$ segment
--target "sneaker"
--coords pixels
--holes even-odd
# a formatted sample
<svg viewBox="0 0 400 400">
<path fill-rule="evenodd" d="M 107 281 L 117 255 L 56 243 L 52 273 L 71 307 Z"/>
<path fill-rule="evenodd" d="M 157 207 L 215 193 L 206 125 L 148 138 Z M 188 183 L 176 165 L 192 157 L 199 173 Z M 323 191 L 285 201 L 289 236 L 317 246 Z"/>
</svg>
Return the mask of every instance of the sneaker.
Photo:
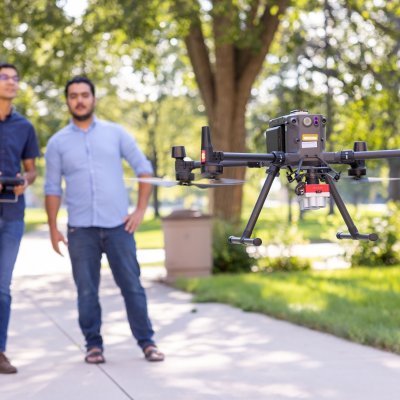
<svg viewBox="0 0 400 400">
<path fill-rule="evenodd" d="M 17 373 L 17 368 L 13 366 L 5 355 L 4 353 L 0 352 L 0 374 L 10 374 Z"/>
</svg>

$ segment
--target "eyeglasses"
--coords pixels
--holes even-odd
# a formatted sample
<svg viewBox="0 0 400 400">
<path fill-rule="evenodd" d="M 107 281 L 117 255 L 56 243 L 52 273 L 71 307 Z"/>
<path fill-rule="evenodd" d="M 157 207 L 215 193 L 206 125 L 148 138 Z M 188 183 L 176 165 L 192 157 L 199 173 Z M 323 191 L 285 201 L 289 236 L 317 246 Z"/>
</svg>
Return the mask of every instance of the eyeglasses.
<svg viewBox="0 0 400 400">
<path fill-rule="evenodd" d="M 0 81 L 6 81 L 10 79 L 11 79 L 15 82 L 19 82 L 20 78 L 18 75 L 10 76 L 6 74 L 0 74 Z"/>
</svg>

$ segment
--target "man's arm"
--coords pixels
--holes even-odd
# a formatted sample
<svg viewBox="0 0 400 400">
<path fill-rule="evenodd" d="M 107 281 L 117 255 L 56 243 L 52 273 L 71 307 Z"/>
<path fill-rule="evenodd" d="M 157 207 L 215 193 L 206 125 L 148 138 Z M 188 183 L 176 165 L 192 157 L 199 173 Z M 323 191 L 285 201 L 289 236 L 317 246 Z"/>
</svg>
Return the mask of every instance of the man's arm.
<svg viewBox="0 0 400 400">
<path fill-rule="evenodd" d="M 14 190 L 15 195 L 19 196 L 23 194 L 27 187 L 32 184 L 35 180 L 37 176 L 37 173 L 35 164 L 35 158 L 31 159 L 27 159 L 23 160 L 24 175 L 17 174 L 17 177 L 22 177 L 25 181 L 24 185 L 20 185 L 15 187 Z"/>
<path fill-rule="evenodd" d="M 125 218 L 125 230 L 130 233 L 132 233 L 137 230 L 143 219 L 148 205 L 150 196 L 152 191 L 152 185 L 147 183 L 139 182 L 138 185 L 139 186 L 138 193 L 138 200 L 137 205 L 135 210 Z M 138 177 L 151 177 L 151 174 L 142 174 Z"/>
<path fill-rule="evenodd" d="M 55 251 L 62 256 L 62 254 L 59 247 L 59 243 L 62 242 L 67 246 L 67 241 L 62 233 L 58 230 L 57 223 L 57 217 L 61 202 L 61 197 L 54 195 L 46 195 L 45 200 L 45 206 L 48 219 L 48 223 L 50 231 L 50 235 L 52 246 Z"/>
</svg>

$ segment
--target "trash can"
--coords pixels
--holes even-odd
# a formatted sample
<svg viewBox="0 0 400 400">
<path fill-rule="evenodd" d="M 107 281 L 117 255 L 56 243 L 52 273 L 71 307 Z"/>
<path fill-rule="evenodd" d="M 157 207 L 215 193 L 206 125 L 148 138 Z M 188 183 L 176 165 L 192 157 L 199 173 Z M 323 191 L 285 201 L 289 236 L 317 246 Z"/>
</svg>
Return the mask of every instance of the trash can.
<svg viewBox="0 0 400 400">
<path fill-rule="evenodd" d="M 202 214 L 199 210 L 177 210 L 172 212 L 169 216 L 163 218 L 162 223 L 164 235 L 165 257 L 165 266 L 167 273 L 166 281 L 172 282 L 179 277 L 197 277 L 210 275 L 212 268 L 212 220 L 211 216 Z"/>
</svg>

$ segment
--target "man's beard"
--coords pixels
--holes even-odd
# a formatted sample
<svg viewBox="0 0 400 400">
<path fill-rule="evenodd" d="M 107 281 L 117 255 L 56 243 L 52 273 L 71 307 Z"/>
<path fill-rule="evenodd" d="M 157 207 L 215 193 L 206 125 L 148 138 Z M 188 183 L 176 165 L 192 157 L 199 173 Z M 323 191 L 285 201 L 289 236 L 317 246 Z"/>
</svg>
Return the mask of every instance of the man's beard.
<svg viewBox="0 0 400 400">
<path fill-rule="evenodd" d="M 82 115 L 78 115 L 72 112 L 71 113 L 74 119 L 78 121 L 85 121 L 91 118 L 94 112 L 93 108 L 92 110 L 91 110 L 87 113 Z"/>
</svg>

